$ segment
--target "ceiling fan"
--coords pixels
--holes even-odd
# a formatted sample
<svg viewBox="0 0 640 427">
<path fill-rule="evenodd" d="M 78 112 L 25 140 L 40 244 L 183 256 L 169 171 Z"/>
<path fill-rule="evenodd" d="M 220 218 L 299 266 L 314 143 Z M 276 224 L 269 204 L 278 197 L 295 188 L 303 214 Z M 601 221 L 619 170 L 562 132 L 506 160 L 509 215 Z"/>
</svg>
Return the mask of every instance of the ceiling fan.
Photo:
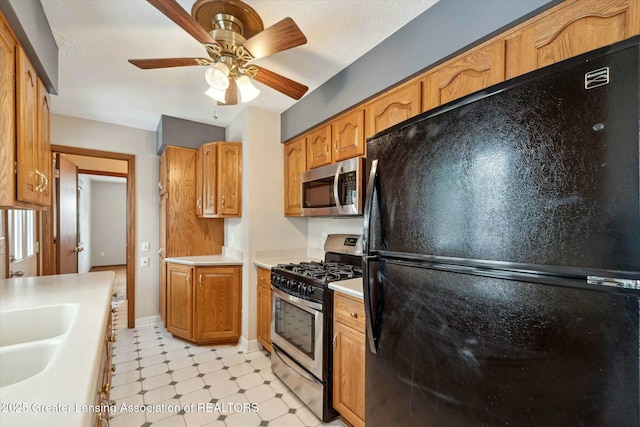
<svg viewBox="0 0 640 427">
<path fill-rule="evenodd" d="M 210 87 L 205 93 L 215 99 L 219 105 L 235 105 L 238 101 L 238 91 L 242 102 L 248 102 L 256 97 L 260 92 L 250 81 L 253 79 L 298 101 L 307 91 L 308 87 L 262 67 L 248 63 L 254 60 L 307 43 L 306 37 L 291 18 L 285 18 L 265 30 L 262 20 L 255 10 L 240 0 L 197 0 L 194 4 L 190 15 L 174 0 L 146 0 L 152 5 L 197 40 L 204 45 L 210 58 L 176 58 L 130 59 L 130 63 L 142 69 L 150 69 L 187 66 L 207 66 L 205 78 Z"/>
</svg>

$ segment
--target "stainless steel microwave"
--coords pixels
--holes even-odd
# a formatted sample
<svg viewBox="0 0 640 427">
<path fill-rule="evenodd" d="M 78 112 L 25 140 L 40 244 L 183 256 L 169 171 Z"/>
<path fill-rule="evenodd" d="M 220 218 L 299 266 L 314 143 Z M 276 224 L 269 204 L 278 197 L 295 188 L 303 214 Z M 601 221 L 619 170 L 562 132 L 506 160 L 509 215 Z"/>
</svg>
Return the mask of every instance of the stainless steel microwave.
<svg viewBox="0 0 640 427">
<path fill-rule="evenodd" d="M 363 158 L 357 157 L 307 171 L 302 173 L 302 216 L 339 216 L 362 215 L 363 210 L 365 162 Z"/>
</svg>

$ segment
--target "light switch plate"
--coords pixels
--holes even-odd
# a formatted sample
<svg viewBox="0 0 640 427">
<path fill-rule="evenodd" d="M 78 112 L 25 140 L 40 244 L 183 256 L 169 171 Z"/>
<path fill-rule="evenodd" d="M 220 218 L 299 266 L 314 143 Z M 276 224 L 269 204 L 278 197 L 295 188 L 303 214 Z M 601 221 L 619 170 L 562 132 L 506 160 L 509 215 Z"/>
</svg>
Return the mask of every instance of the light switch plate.
<svg viewBox="0 0 640 427">
<path fill-rule="evenodd" d="M 149 242 L 141 242 L 141 252 L 149 252 L 150 248 L 150 246 Z"/>
<path fill-rule="evenodd" d="M 149 257 L 141 257 L 141 261 L 140 266 L 143 267 L 148 267 L 149 265 Z"/>
</svg>

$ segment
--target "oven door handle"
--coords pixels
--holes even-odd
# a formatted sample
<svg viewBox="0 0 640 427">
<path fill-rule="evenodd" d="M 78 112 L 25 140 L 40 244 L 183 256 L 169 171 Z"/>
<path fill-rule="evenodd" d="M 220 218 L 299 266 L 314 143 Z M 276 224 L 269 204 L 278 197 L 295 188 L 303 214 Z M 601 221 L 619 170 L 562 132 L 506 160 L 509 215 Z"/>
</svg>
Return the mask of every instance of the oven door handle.
<svg viewBox="0 0 640 427">
<path fill-rule="evenodd" d="M 320 312 L 322 312 L 323 308 L 321 304 L 296 297 L 285 292 L 279 289 L 272 285 L 271 290 L 283 300 L 288 301 L 302 308 L 306 308 Z"/>
<path fill-rule="evenodd" d="M 336 207 L 340 213 L 344 213 L 343 210 L 342 206 L 339 199 L 339 193 L 338 188 L 340 177 L 341 172 L 343 167 L 343 163 L 341 162 L 337 164 L 336 172 L 335 172 L 333 188 L 334 200 Z"/>
<path fill-rule="evenodd" d="M 279 351 L 277 347 L 273 347 L 273 351 L 283 364 L 284 364 L 299 375 L 306 379 L 315 383 L 320 383 L 317 379 L 302 369 L 297 368 L 294 363 L 288 363 L 293 361 L 285 354 Z"/>
</svg>

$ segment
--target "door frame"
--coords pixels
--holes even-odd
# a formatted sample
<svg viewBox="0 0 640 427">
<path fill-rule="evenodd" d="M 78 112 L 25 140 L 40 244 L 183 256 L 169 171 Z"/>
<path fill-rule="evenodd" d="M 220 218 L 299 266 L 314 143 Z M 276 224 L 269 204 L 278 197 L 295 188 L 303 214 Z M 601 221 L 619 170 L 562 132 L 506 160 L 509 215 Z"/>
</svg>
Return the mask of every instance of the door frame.
<svg viewBox="0 0 640 427">
<path fill-rule="evenodd" d="M 136 221 L 135 214 L 136 210 L 135 201 L 135 155 L 97 150 L 57 145 L 51 144 L 51 152 L 65 154 L 85 156 L 102 158 L 114 160 L 121 160 L 127 162 L 127 180 L 126 191 L 127 195 L 126 218 L 126 258 L 127 262 L 126 266 L 127 294 L 127 324 L 128 328 L 135 328 L 135 275 Z M 53 243 L 53 235 L 45 232 L 43 238 L 44 247 L 49 248 L 49 253 L 52 253 L 54 247 Z"/>
</svg>

